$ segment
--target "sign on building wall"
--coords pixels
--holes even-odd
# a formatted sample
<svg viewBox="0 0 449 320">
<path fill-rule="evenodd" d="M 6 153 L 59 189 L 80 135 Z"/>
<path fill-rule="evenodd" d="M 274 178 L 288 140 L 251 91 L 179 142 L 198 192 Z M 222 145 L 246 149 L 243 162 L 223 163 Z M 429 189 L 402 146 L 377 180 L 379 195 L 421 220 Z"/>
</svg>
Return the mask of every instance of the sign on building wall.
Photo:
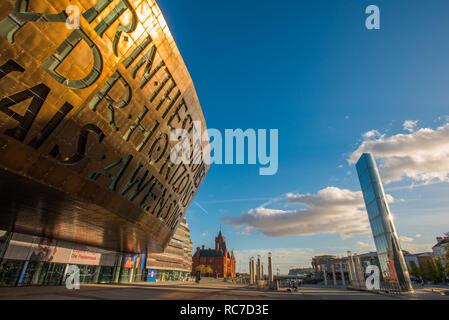
<svg viewBox="0 0 449 320">
<path fill-rule="evenodd" d="M 158 271 L 153 269 L 149 269 L 148 271 L 147 278 L 147 282 L 156 282 L 157 277 L 157 273 Z"/>
<path fill-rule="evenodd" d="M 122 265 L 125 268 L 140 268 L 141 266 L 141 255 L 138 255 L 126 254 L 123 256 Z"/>
<path fill-rule="evenodd" d="M 97 252 L 80 249 L 87 247 L 79 244 L 71 244 L 63 241 L 51 240 L 46 238 L 16 233 L 14 233 L 4 256 L 4 259 L 15 260 L 24 260 L 59 263 L 66 264 L 95 265 L 112 266 L 115 264 L 116 253 L 100 249 Z"/>
</svg>

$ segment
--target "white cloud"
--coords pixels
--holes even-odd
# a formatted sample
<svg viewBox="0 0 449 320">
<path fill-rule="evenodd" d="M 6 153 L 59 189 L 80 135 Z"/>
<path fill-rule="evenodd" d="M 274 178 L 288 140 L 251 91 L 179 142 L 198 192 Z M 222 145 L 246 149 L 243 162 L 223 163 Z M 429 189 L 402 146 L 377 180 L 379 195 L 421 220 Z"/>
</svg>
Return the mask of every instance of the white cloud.
<svg viewBox="0 0 449 320">
<path fill-rule="evenodd" d="M 372 139 L 378 137 L 382 136 L 381 135 L 378 130 L 372 130 L 367 132 L 366 132 L 361 136 L 365 139 Z"/>
<path fill-rule="evenodd" d="M 248 227 L 245 227 L 243 231 L 237 233 L 243 235 L 248 235 L 253 233 L 254 229 L 254 228 L 250 226 L 246 226 Z"/>
<path fill-rule="evenodd" d="M 268 237 L 277 237 L 299 235 L 332 234 L 339 234 L 344 238 L 360 234 L 370 234 L 370 229 L 361 191 L 355 192 L 346 189 L 342 189 L 335 187 L 329 187 L 319 191 L 317 194 L 287 194 L 286 199 L 290 204 L 297 204 L 303 207 L 295 210 L 273 209 L 262 207 L 252 209 L 235 217 L 225 217 L 224 220 L 227 224 L 242 228 L 251 227 L 259 231 Z M 387 200 L 391 202 L 395 199 L 388 195 Z"/>
<path fill-rule="evenodd" d="M 405 177 L 424 183 L 429 183 L 436 180 L 440 181 L 449 182 L 449 139 L 449 122 L 435 129 L 422 128 L 417 131 L 407 134 L 399 134 L 387 137 L 383 135 L 375 139 L 365 139 L 358 148 L 351 155 L 347 162 L 354 164 L 363 153 L 371 151 L 378 161 L 384 182 L 389 183 L 402 180 Z"/>
<path fill-rule="evenodd" d="M 405 120 L 403 124 L 403 129 L 408 131 L 411 132 L 415 131 L 417 125 L 419 121 L 420 120 Z"/>
<path fill-rule="evenodd" d="M 267 260 L 268 252 L 272 252 L 272 259 L 274 272 L 276 275 L 278 267 L 281 274 L 288 274 L 289 269 L 300 267 L 311 267 L 311 259 L 315 254 L 313 249 L 309 248 L 270 248 L 266 249 L 257 249 L 235 250 L 234 253 L 236 260 L 237 272 L 244 272 L 248 273 L 249 265 L 249 258 L 253 256 L 257 260 L 257 255 L 261 255 L 261 260 L 263 263 L 264 273 L 268 274 Z"/>
<path fill-rule="evenodd" d="M 416 238 L 420 238 L 423 236 L 420 234 L 416 234 L 415 236 Z"/>
<path fill-rule="evenodd" d="M 402 243 L 406 243 L 413 242 L 414 240 L 414 238 L 404 236 L 400 236 L 402 237 L 399 237 L 399 239 L 401 242 Z"/>
<path fill-rule="evenodd" d="M 369 245 L 369 244 L 359 241 L 355 243 L 357 244 L 356 245 L 360 247 L 368 247 Z"/>
<path fill-rule="evenodd" d="M 419 243 L 421 244 L 415 243 L 401 243 L 401 248 L 404 250 L 406 250 L 412 253 L 429 252 L 433 251 L 432 250 L 432 246 L 435 244 L 429 243 Z"/>
<path fill-rule="evenodd" d="M 204 232 L 202 233 L 201 234 L 202 238 L 203 237 L 207 236 L 207 234 L 208 233 Z"/>
</svg>

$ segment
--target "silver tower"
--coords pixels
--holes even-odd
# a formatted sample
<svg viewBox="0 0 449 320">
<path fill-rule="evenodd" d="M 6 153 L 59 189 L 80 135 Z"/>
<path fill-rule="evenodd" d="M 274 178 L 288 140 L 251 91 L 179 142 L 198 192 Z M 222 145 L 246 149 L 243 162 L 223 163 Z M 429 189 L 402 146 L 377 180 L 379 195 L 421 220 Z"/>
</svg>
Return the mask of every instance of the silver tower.
<svg viewBox="0 0 449 320">
<path fill-rule="evenodd" d="M 384 283 L 388 286 L 398 284 L 400 291 L 413 291 L 408 271 L 395 229 L 379 173 L 372 153 L 364 153 L 357 162 L 356 167 L 371 227 L 372 232 L 378 255 L 382 275 Z"/>
</svg>

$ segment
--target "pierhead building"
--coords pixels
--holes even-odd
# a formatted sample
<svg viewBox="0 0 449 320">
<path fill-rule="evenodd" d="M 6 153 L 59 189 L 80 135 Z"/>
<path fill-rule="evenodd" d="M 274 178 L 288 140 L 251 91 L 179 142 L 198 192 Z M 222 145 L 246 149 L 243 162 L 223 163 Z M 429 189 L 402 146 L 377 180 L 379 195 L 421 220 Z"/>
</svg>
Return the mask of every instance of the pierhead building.
<svg viewBox="0 0 449 320">
<path fill-rule="evenodd" d="M 203 244 L 202 248 L 198 247 L 197 248 L 193 256 L 193 265 L 192 271 L 195 272 L 196 267 L 201 265 L 204 266 L 208 266 L 212 268 L 213 274 L 219 277 L 230 277 L 234 278 L 236 275 L 236 262 L 233 250 L 228 251 L 226 243 L 226 238 L 222 234 L 221 229 L 218 235 L 215 239 L 215 248 L 207 248 L 207 250 Z"/>
</svg>

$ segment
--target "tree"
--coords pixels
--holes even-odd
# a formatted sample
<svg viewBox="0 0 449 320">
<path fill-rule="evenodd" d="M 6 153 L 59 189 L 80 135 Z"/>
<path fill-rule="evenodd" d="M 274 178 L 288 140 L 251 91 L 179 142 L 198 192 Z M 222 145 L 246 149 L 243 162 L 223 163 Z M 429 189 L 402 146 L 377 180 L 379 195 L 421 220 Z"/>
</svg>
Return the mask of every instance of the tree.
<svg viewBox="0 0 449 320">
<path fill-rule="evenodd" d="M 437 280 L 441 280 L 445 279 L 445 271 L 442 263 L 440 259 L 436 257 L 435 258 L 435 275 Z"/>
<path fill-rule="evenodd" d="M 418 266 L 412 261 L 411 263 L 411 267 L 410 274 L 411 275 L 417 278 L 420 278 L 422 276 L 422 272 Z"/>
<path fill-rule="evenodd" d="M 200 271 L 201 274 L 204 274 L 205 266 L 203 265 L 198 265 L 195 269 L 195 271 Z"/>
<path fill-rule="evenodd" d="M 430 263 L 426 263 L 423 268 L 423 278 L 427 280 L 434 281 L 437 279 L 437 273 L 435 265 L 433 262 L 428 262 Z"/>
<path fill-rule="evenodd" d="M 441 262 L 444 262 L 446 275 L 449 276 L 449 245 L 448 245 L 446 246 L 445 247 L 445 251 L 446 251 L 444 255 L 443 256 L 442 260 L 444 260 Z"/>
<path fill-rule="evenodd" d="M 209 266 L 206 266 L 204 270 L 204 273 L 210 275 L 213 273 L 213 269 Z"/>
<path fill-rule="evenodd" d="M 198 265 L 195 269 L 195 271 L 200 271 L 201 275 L 211 275 L 213 273 L 213 269 L 209 266 L 202 265 Z"/>
</svg>

